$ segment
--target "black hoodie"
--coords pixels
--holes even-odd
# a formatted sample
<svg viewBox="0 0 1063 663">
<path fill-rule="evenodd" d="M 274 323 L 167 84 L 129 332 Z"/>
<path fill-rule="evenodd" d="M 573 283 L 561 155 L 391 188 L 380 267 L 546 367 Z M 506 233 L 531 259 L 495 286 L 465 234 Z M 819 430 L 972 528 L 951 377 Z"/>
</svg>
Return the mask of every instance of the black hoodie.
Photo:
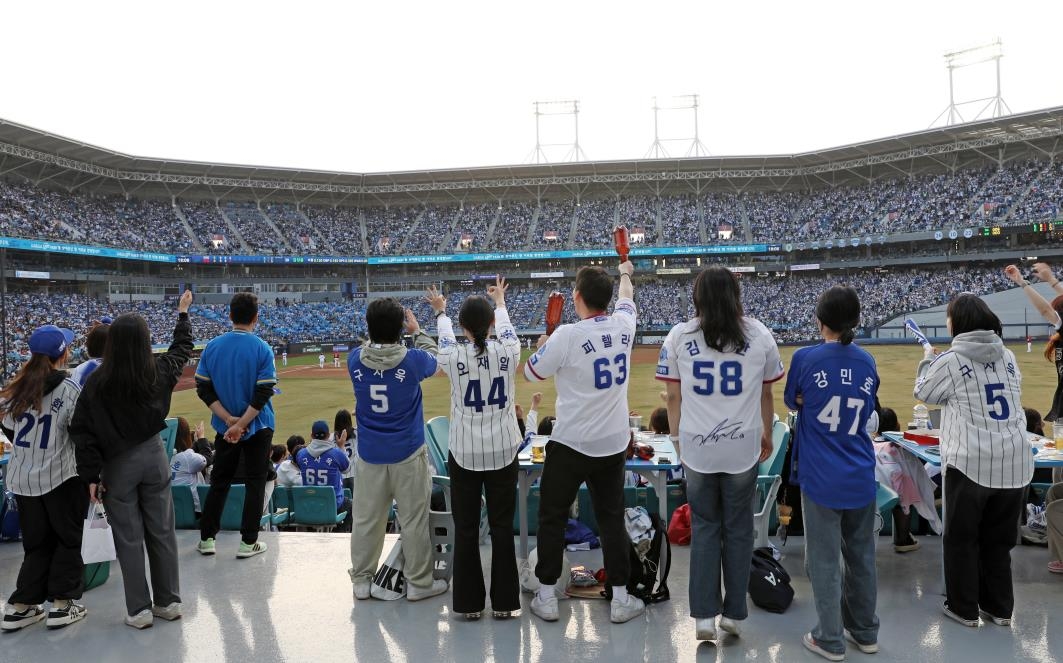
<svg viewBox="0 0 1063 663">
<path fill-rule="evenodd" d="M 173 335 L 173 341 L 165 354 L 156 357 L 157 378 L 151 396 L 144 405 L 137 407 L 131 404 L 103 400 L 99 392 L 99 369 L 90 375 L 81 392 L 69 429 L 70 435 L 75 444 L 78 474 L 88 483 L 98 483 L 101 470 L 105 462 L 142 443 L 151 440 L 165 428 L 165 419 L 169 412 L 172 393 L 190 357 L 194 345 L 190 321 L 187 314 L 180 314 Z"/>
</svg>

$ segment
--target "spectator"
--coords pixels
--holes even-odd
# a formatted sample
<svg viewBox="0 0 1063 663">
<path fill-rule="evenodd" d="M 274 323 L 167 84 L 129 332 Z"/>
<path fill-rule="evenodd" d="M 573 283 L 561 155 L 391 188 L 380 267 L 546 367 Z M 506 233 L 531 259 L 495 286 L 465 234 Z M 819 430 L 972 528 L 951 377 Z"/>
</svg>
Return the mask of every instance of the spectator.
<svg viewBox="0 0 1063 663">
<path fill-rule="evenodd" d="M 343 487 L 351 491 L 352 495 L 354 487 L 357 440 L 357 430 L 354 426 L 353 418 L 349 410 L 342 409 L 337 411 L 334 417 L 334 424 L 333 428 L 334 434 L 338 436 L 342 433 L 345 435 L 344 452 L 348 459 L 349 465 L 343 476 Z"/>
<path fill-rule="evenodd" d="M 182 417 L 178 417 L 178 421 L 175 439 L 175 453 L 170 462 L 171 476 L 171 484 L 177 486 L 186 485 L 190 487 L 195 512 L 198 519 L 202 511 L 196 486 L 206 483 L 203 473 L 207 466 L 207 459 L 194 450 L 194 432 L 190 429 L 188 421 Z"/>
<path fill-rule="evenodd" d="M 101 323 L 93 326 L 87 334 L 85 350 L 88 356 L 87 360 L 80 364 L 71 372 L 71 376 L 79 385 L 83 387 L 88 377 L 101 363 L 110 324 Z"/>
<path fill-rule="evenodd" d="M 97 486 L 106 478 L 103 500 L 114 535 L 117 558 L 122 570 L 128 626 L 140 629 L 151 627 L 156 616 L 168 621 L 182 617 L 174 512 L 171 491 L 171 473 L 160 435 L 170 408 L 172 393 L 194 348 L 188 313 L 193 294 L 186 290 L 178 304 L 178 319 L 168 351 L 154 358 L 147 323 L 139 314 L 124 314 L 115 319 L 109 330 L 102 364 L 87 380 L 70 425 L 71 435 L 77 446 L 78 473 L 89 484 L 91 500 L 97 499 Z M 145 569 L 145 548 L 150 562 L 150 591 Z"/>
<path fill-rule="evenodd" d="M 344 473 L 348 467 L 349 461 L 344 450 L 346 439 L 346 431 L 341 431 L 334 439 L 330 434 L 327 422 L 318 420 L 313 424 L 310 444 L 298 452 L 296 463 L 301 472 L 302 484 L 306 486 L 331 486 L 335 492 L 336 502 L 336 513 L 346 513 L 345 519 L 339 525 L 339 531 L 350 531 L 351 515 L 351 500 L 345 497 L 342 482 Z"/>
<path fill-rule="evenodd" d="M 300 469 L 296 462 L 296 457 L 299 451 L 305 447 L 305 439 L 297 434 L 289 437 L 286 443 L 286 447 L 288 454 L 287 458 L 281 462 L 276 469 L 277 477 L 276 481 L 278 486 L 283 487 L 288 487 L 302 485 L 302 474 Z"/>
<path fill-rule="evenodd" d="M 653 410 L 649 419 L 650 429 L 653 433 L 660 435 L 666 435 L 670 433 L 667 408 L 660 407 Z"/>
<path fill-rule="evenodd" d="M 287 449 L 285 445 L 275 444 L 271 446 L 270 460 L 273 465 L 275 471 L 282 461 L 286 459 L 287 455 Z"/>
</svg>

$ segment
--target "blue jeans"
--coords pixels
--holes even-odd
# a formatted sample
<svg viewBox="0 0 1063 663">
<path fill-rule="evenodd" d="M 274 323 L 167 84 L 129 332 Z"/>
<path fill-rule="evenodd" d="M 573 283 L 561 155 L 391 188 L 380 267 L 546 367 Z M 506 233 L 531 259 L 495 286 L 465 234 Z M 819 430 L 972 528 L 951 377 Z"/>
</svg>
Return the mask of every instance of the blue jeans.
<svg viewBox="0 0 1063 663">
<path fill-rule="evenodd" d="M 689 589 L 690 615 L 695 618 L 713 618 L 722 612 L 725 617 L 736 620 L 743 620 L 748 616 L 747 596 L 754 539 L 753 522 L 753 505 L 758 467 L 754 465 L 747 471 L 737 474 L 715 473 L 698 473 L 686 467 L 688 501 L 691 509 L 692 531 Z M 725 598 L 721 599 L 721 568 Z"/>
<path fill-rule="evenodd" d="M 875 612 L 877 597 L 874 524 L 877 509 L 875 501 L 857 509 L 830 509 L 802 496 L 805 543 L 805 568 L 812 585 L 818 623 L 812 631 L 813 638 L 824 649 L 833 653 L 845 653 L 843 629 L 848 630 L 858 643 L 867 644 L 877 643 L 879 621 Z M 844 578 L 840 567 L 843 558 L 845 567 Z"/>
</svg>

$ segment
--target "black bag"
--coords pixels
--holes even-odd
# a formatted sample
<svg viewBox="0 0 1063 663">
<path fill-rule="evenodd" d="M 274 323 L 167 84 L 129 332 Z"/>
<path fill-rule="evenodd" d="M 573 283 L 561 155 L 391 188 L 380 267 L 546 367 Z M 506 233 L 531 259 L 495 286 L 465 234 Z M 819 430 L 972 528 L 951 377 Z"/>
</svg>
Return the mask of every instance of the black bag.
<svg viewBox="0 0 1063 663">
<path fill-rule="evenodd" d="M 753 552 L 748 590 L 749 595 L 755 605 L 770 612 L 777 613 L 783 613 L 791 605 L 794 595 L 790 577 L 784 567 L 774 559 L 770 548 L 758 548 Z"/>
<path fill-rule="evenodd" d="M 657 513 L 646 510 L 651 520 L 655 533 L 648 549 L 644 555 L 640 554 L 636 546 L 629 542 L 630 572 L 627 588 L 630 595 L 640 598 L 647 604 L 670 600 L 670 592 L 666 583 L 670 569 L 671 552 L 666 529 Z M 607 579 L 602 593 L 607 600 L 612 600 L 612 588 Z M 662 548 L 668 551 L 664 568 L 659 576 Z"/>
</svg>

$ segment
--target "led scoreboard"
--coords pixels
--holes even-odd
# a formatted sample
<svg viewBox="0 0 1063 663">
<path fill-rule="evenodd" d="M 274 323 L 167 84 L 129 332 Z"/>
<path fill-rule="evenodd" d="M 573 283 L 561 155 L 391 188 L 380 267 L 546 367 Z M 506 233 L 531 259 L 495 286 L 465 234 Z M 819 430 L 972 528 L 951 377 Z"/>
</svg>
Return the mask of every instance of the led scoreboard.
<svg viewBox="0 0 1063 663">
<path fill-rule="evenodd" d="M 992 227 L 982 227 L 978 234 L 983 237 L 999 237 L 1002 233 L 1002 228 L 998 226 Z"/>
</svg>

